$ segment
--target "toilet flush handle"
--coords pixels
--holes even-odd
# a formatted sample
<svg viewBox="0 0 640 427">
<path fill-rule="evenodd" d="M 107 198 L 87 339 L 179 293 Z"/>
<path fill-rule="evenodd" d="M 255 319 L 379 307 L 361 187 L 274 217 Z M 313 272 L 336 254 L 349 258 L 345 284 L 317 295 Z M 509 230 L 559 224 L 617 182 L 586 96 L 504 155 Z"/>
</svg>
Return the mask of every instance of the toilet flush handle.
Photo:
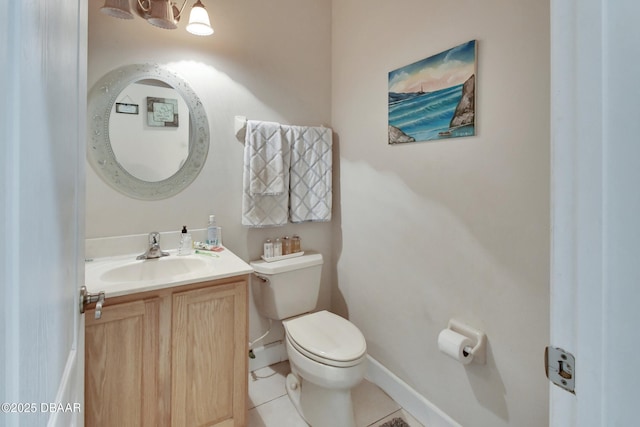
<svg viewBox="0 0 640 427">
<path fill-rule="evenodd" d="M 261 280 L 263 283 L 264 284 L 269 285 L 270 283 L 270 281 L 268 277 L 260 275 L 259 274 L 254 272 L 254 276 Z"/>
</svg>

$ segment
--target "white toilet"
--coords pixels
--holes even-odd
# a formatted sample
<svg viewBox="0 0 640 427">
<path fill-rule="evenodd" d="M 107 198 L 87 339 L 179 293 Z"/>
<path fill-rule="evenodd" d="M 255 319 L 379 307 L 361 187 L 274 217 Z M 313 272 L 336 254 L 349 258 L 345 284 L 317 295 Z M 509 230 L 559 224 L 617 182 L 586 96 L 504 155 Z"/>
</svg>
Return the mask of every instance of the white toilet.
<svg viewBox="0 0 640 427">
<path fill-rule="evenodd" d="M 366 366 L 366 342 L 360 330 L 348 320 L 327 311 L 322 311 L 308 314 L 317 304 L 323 259 L 320 253 L 306 253 L 302 256 L 273 262 L 259 261 L 250 262 L 257 276 L 263 280 L 253 280 L 254 298 L 259 312 L 265 317 L 283 321 L 287 353 L 292 371 L 286 379 L 287 392 L 292 402 L 305 421 L 313 427 L 355 427 L 350 390 L 363 380 Z"/>
</svg>

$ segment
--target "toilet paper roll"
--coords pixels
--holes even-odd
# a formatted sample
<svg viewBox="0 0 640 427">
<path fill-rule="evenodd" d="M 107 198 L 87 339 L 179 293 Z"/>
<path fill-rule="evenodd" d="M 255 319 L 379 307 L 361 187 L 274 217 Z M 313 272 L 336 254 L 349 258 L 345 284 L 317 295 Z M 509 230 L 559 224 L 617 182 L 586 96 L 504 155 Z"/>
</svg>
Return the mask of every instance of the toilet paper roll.
<svg viewBox="0 0 640 427">
<path fill-rule="evenodd" d="M 454 331 L 449 329 L 445 329 L 438 335 L 438 346 L 440 351 L 465 365 L 471 362 L 474 356 L 464 351 L 465 347 L 473 348 L 473 344 L 471 339 Z"/>
</svg>

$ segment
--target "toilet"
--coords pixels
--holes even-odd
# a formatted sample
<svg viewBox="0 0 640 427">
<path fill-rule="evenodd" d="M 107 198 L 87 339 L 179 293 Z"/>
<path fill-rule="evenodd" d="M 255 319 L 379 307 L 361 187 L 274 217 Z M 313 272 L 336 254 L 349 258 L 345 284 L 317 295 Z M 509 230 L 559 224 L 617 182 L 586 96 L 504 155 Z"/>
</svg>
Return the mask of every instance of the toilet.
<svg viewBox="0 0 640 427">
<path fill-rule="evenodd" d="M 364 377 L 366 368 L 366 342 L 360 330 L 348 320 L 327 311 L 311 312 L 316 306 L 320 288 L 320 281 L 323 259 L 321 254 L 307 252 L 301 256 L 270 262 L 262 260 L 250 263 L 259 279 L 252 281 L 254 298 L 258 311 L 267 318 L 282 321 L 285 331 L 285 345 L 292 372 L 286 378 L 286 392 L 297 410 L 307 423 L 313 427 L 355 427 L 355 423 L 351 398 L 351 389 L 361 382 Z"/>
</svg>

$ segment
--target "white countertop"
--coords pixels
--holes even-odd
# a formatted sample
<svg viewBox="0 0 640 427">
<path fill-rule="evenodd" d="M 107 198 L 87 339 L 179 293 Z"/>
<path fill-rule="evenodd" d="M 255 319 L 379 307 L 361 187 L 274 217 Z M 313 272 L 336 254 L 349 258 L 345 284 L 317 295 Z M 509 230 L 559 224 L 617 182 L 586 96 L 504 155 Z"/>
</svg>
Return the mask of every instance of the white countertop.
<svg viewBox="0 0 640 427">
<path fill-rule="evenodd" d="M 105 291 L 107 298 L 195 283 L 220 279 L 252 273 L 253 268 L 225 247 L 221 252 L 208 252 L 204 255 L 196 253 L 184 256 L 178 255 L 176 251 L 168 251 L 170 255 L 162 258 L 149 260 L 136 260 L 136 254 L 99 258 L 85 262 L 85 285 L 90 293 Z"/>
</svg>

